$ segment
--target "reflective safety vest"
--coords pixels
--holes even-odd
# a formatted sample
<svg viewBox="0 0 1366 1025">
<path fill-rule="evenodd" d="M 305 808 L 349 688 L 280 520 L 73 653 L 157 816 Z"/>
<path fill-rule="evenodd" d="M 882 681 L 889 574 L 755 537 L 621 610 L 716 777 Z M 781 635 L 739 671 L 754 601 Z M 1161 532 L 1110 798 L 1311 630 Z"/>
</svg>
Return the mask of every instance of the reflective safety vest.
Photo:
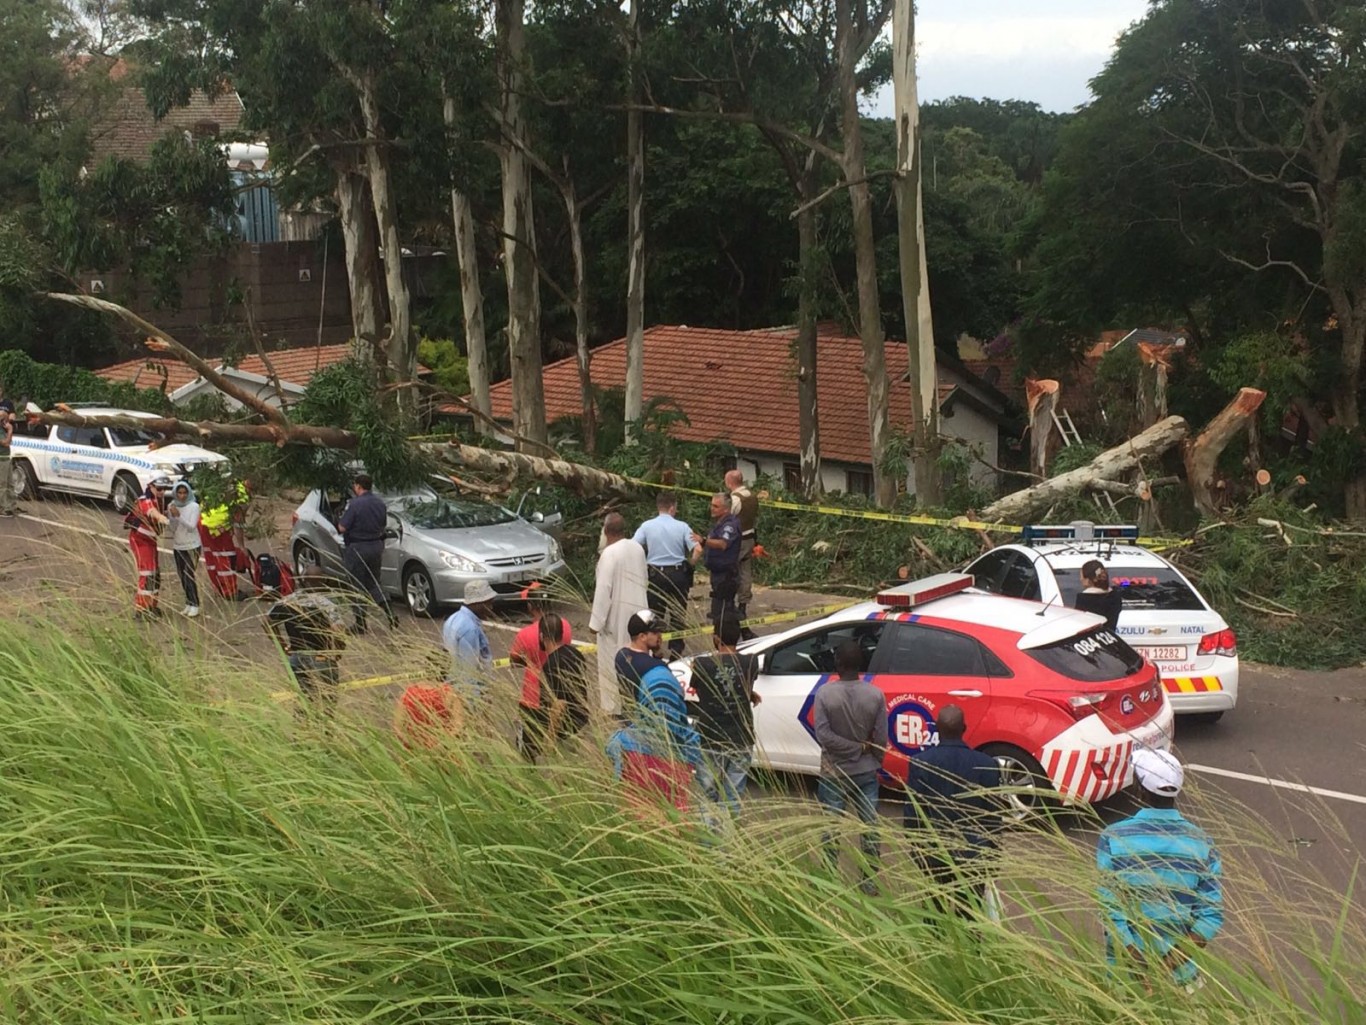
<svg viewBox="0 0 1366 1025">
<path fill-rule="evenodd" d="M 235 510 L 248 504 L 250 496 L 244 484 L 240 481 L 235 483 L 235 495 L 231 502 L 201 512 L 200 522 L 207 532 L 216 536 L 224 533 L 231 528 Z"/>
</svg>

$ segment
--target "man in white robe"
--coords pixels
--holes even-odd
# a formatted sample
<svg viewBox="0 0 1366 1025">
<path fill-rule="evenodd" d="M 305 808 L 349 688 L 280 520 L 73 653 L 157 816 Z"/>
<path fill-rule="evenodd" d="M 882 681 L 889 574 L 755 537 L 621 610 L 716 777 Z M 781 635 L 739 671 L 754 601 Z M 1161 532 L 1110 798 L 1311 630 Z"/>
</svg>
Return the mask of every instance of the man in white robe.
<svg viewBox="0 0 1366 1025">
<path fill-rule="evenodd" d="M 623 517 L 614 511 L 604 521 L 603 532 L 606 542 L 597 562 L 594 596 L 589 626 L 596 635 L 601 710 L 612 715 L 620 715 L 622 710 L 621 693 L 615 670 L 615 659 L 618 652 L 630 643 L 627 625 L 632 614 L 648 606 L 648 571 L 643 547 L 627 536 Z"/>
</svg>

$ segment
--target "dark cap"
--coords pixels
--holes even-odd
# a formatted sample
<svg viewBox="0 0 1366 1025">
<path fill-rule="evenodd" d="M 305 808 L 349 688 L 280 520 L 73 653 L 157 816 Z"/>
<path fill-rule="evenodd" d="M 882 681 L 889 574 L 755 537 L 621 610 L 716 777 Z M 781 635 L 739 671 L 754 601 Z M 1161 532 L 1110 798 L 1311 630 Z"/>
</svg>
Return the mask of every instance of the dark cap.
<svg viewBox="0 0 1366 1025">
<path fill-rule="evenodd" d="M 656 615 L 652 610 L 646 609 L 635 613 L 629 618 L 627 628 L 629 637 L 634 638 L 646 633 L 661 632 L 661 628 Z"/>
</svg>

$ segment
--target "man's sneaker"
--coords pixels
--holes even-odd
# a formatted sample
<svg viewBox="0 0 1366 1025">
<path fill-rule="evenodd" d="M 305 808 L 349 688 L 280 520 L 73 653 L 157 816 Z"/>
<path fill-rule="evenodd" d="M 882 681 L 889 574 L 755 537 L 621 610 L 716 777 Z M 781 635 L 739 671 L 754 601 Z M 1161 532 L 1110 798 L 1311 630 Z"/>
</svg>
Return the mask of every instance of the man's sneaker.
<svg viewBox="0 0 1366 1025">
<path fill-rule="evenodd" d="M 185 616 L 189 618 L 194 618 L 200 615 L 200 610 L 198 606 L 190 605 L 185 607 L 182 611 Z"/>
</svg>

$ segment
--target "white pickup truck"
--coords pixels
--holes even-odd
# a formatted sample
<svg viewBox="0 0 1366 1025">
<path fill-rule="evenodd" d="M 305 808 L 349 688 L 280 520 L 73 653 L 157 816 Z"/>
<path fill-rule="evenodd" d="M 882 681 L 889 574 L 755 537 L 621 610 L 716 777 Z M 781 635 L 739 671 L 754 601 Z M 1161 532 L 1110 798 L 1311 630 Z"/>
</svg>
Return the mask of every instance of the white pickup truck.
<svg viewBox="0 0 1366 1025">
<path fill-rule="evenodd" d="M 220 454 L 190 444 L 168 443 L 156 432 L 118 427 L 80 427 L 53 425 L 48 428 L 38 428 L 39 434 L 15 432 L 11 448 L 11 480 L 16 499 L 36 499 L 45 491 L 109 499 L 121 513 L 127 511 L 155 476 L 183 477 L 195 466 L 221 462 L 226 470 L 227 459 Z M 84 416 L 121 415 L 151 420 L 153 414 L 105 407 L 72 407 Z"/>
</svg>

